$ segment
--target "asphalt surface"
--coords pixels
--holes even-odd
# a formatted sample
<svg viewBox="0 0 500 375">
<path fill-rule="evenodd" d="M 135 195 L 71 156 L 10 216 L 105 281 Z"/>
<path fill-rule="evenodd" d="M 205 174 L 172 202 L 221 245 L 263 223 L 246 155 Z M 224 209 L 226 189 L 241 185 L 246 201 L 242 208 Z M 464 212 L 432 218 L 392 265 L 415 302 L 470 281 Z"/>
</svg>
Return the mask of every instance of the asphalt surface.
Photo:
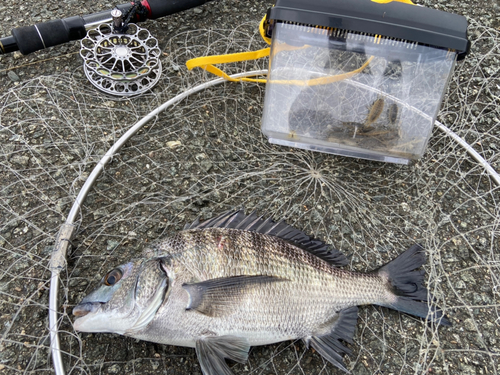
<svg viewBox="0 0 500 375">
<path fill-rule="evenodd" d="M 428 270 L 430 288 L 453 322 L 453 328 L 434 328 L 416 319 L 379 308 L 362 308 L 351 357 L 345 361 L 353 374 L 498 374 L 500 370 L 498 286 L 499 191 L 472 159 L 436 130 L 425 159 L 407 168 L 270 146 L 260 132 L 264 85 L 225 85 L 194 97 L 156 120 L 116 157 L 85 203 L 61 284 L 61 337 L 65 369 L 71 374 L 201 374 L 193 349 L 159 345 L 108 334 L 76 334 L 71 325 L 71 307 L 87 294 L 105 272 L 139 254 L 143 244 L 176 231 L 200 215 L 204 220 L 230 207 L 244 206 L 285 218 L 300 228 L 337 245 L 351 258 L 351 268 L 366 272 L 386 262 L 417 240 L 430 248 Z M 189 87 L 203 75 L 191 76 L 181 67 L 186 58 L 203 54 L 209 44 L 212 51 L 225 52 L 228 45 L 244 47 L 246 36 L 252 36 L 251 48 L 263 48 L 254 28 L 273 1 L 217 1 L 175 16 L 142 24 L 159 40 L 166 75 L 151 95 L 122 102 L 97 93 L 84 77 L 77 41 L 24 56 L 18 53 L 0 56 L 0 148 L 1 152 L 0 285 L 0 372 L 11 374 L 52 374 L 47 327 L 49 261 L 54 239 L 86 177 L 103 154 L 129 126 L 165 100 Z M 473 25 L 473 60 L 458 66 L 439 118 L 459 131 L 499 170 L 500 132 L 498 122 L 500 53 L 498 49 L 499 5 L 495 2 L 467 2 L 422 1 L 418 4 L 467 16 Z M 298 341 L 252 349 L 248 365 L 235 365 L 234 374 L 341 374 Z M 83 0 L 67 0 L 56 3 L 28 0 L 21 4 L 1 3 L 0 36 L 10 35 L 11 28 L 113 8 L 114 3 Z"/>
</svg>

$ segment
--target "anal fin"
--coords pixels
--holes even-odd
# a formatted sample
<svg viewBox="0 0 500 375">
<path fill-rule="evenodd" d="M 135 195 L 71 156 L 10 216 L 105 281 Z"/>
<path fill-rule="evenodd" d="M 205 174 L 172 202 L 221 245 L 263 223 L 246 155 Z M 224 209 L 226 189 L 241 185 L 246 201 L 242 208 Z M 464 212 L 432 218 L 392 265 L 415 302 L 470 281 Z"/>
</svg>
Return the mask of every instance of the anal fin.
<svg viewBox="0 0 500 375">
<path fill-rule="evenodd" d="M 351 350 L 342 343 L 341 340 L 351 344 L 357 322 L 358 313 L 358 309 L 356 306 L 342 310 L 338 313 L 338 317 L 331 328 L 331 330 L 329 334 L 318 336 L 313 336 L 308 340 L 311 346 L 327 360 L 345 372 L 349 372 L 343 362 L 343 356 L 346 354 L 351 354 Z"/>
<path fill-rule="evenodd" d="M 241 337 L 226 335 L 228 336 L 209 337 L 201 339 L 196 342 L 196 351 L 203 375 L 234 375 L 224 359 L 229 359 L 241 363 L 245 363 L 248 358 L 248 354 L 250 347 L 247 339 Z"/>
</svg>

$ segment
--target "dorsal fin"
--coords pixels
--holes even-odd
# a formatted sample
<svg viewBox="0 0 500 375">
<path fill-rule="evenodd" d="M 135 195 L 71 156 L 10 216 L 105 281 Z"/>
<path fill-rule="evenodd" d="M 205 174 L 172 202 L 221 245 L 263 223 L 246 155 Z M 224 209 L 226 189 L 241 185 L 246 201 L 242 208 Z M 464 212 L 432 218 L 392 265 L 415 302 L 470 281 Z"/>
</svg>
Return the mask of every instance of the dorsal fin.
<svg viewBox="0 0 500 375">
<path fill-rule="evenodd" d="M 192 224 L 184 226 L 184 230 L 215 228 L 229 228 L 255 232 L 278 237 L 291 243 L 309 252 L 335 266 L 344 266 L 348 264 L 348 259 L 340 251 L 321 241 L 313 238 L 301 231 L 289 225 L 284 221 L 275 222 L 270 218 L 265 219 L 253 212 L 248 215 L 245 214 L 243 209 L 238 210 L 230 210 L 214 218 L 201 222 L 197 218 Z"/>
</svg>

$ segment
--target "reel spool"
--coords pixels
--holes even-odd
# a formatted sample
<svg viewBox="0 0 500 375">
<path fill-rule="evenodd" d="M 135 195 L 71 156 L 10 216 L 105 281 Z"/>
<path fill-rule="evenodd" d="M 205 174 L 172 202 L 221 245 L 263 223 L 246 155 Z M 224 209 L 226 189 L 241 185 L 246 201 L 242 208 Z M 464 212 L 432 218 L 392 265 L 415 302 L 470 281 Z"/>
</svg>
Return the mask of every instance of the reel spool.
<svg viewBox="0 0 500 375">
<path fill-rule="evenodd" d="M 134 24 L 128 24 L 124 27 L 116 27 L 121 24 L 121 12 L 116 10 L 119 14 L 115 13 L 113 23 L 103 23 L 88 31 L 87 36 L 81 40 L 81 47 L 80 54 L 84 61 L 84 71 L 90 82 L 98 89 L 110 95 L 128 97 L 142 94 L 153 88 L 159 80 L 162 68 L 160 57 L 161 52 L 158 46 L 158 40 L 151 35 L 149 31 Z"/>
</svg>

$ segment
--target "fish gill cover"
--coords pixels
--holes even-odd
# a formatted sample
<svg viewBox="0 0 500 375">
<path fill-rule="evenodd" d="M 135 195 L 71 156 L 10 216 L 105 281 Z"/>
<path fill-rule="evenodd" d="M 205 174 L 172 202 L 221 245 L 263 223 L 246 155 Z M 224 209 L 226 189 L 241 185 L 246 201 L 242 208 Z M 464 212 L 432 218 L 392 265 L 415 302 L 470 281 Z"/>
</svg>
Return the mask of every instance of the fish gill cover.
<svg viewBox="0 0 500 375">
<path fill-rule="evenodd" d="M 356 374 L 399 373 L 474 374 L 499 373 L 499 252 L 500 217 L 499 188 L 485 170 L 452 139 L 435 128 L 425 157 L 410 167 L 368 162 L 270 145 L 260 131 L 264 85 L 227 83 L 189 97 L 158 117 L 131 139 L 107 167 L 83 205 L 66 270 L 61 275 L 60 335 L 65 369 L 70 374 L 129 373 L 152 374 L 200 374 L 200 369 L 193 349 L 160 345 L 109 334 L 75 334 L 71 310 L 110 269 L 140 254 L 143 245 L 176 232 L 199 216 L 205 221 L 230 208 L 245 206 L 286 222 L 337 247 L 349 257 L 349 268 L 365 272 L 385 263 L 418 241 L 427 249 L 426 284 L 454 325 L 450 328 L 440 328 L 381 307 L 361 307 L 350 358 L 345 358 L 346 367 Z M 160 104 L 188 88 L 213 78 L 201 72 L 188 72 L 183 66 L 187 59 L 205 54 L 254 50 L 263 46 L 256 25 L 271 2 L 255 1 L 241 2 L 221 1 L 147 25 L 161 42 L 164 76 L 155 90 L 142 98 L 119 100 L 101 95 L 89 86 L 71 44 L 25 57 L 2 55 L 0 62 L 2 90 L 0 98 L 0 253 L 0 371 L 7 374 L 40 374 L 53 372 L 49 351 L 48 312 L 49 261 L 56 234 L 85 179 L 101 156 L 131 125 Z M 469 16 L 472 51 L 468 59 L 457 65 L 438 119 L 463 138 L 498 171 L 500 139 L 499 25 L 493 8 L 480 8 L 473 2 L 424 2 L 420 4 Z M 252 348 L 247 364 L 231 364 L 234 374 L 336 374 L 340 371 L 298 341 Z M 68 9 L 30 0 L 18 14 L 2 3 L 0 9 L 9 15 L 0 20 L 0 33 L 5 36 L 11 27 L 67 15 Z M 232 64 L 232 72 L 267 68 L 266 61 Z M 66 0 L 74 12 L 91 13 L 81 1 Z M 39 13 L 25 14 L 28 9 L 45 9 Z"/>
</svg>

